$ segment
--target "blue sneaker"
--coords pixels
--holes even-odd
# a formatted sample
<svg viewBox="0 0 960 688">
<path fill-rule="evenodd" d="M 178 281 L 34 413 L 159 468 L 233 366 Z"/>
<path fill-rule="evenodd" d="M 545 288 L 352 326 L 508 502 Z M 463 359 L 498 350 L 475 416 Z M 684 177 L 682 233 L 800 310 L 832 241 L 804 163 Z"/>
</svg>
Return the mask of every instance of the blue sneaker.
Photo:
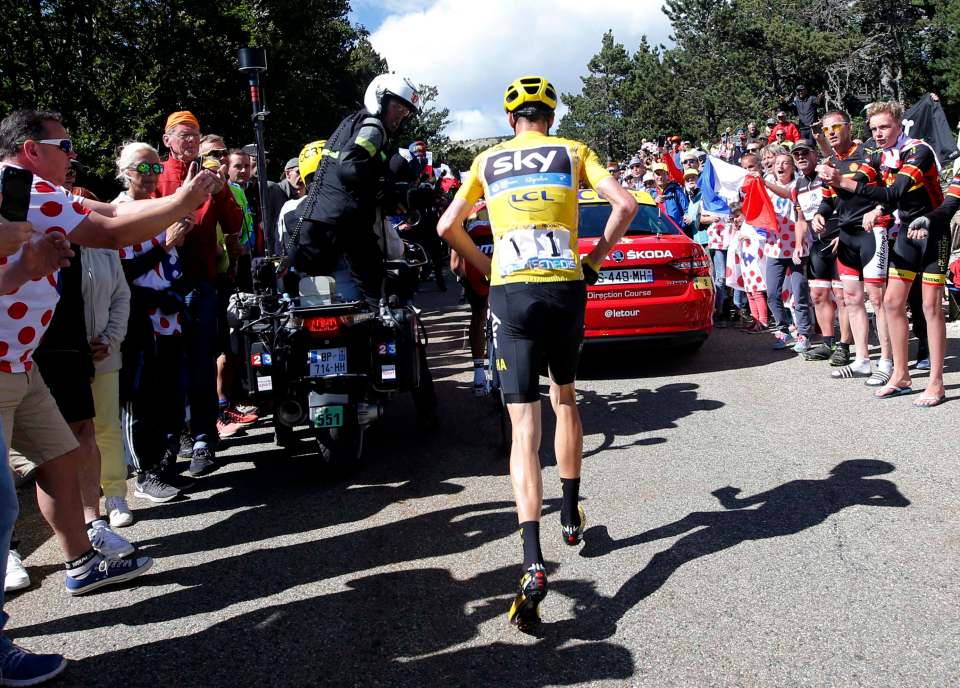
<svg viewBox="0 0 960 688">
<path fill-rule="evenodd" d="M 66 576 L 65 585 L 68 593 L 75 596 L 84 594 L 105 586 L 117 584 L 133 579 L 149 570 L 153 563 L 153 559 L 147 556 L 115 560 L 108 560 L 101 557 L 87 573 L 79 577 Z"/>
<path fill-rule="evenodd" d="M 40 684 L 49 680 L 61 673 L 67 665 L 67 661 L 63 656 L 56 654 L 34 654 L 15 645 L 5 636 L 0 636 L 0 686 L 32 686 Z"/>
<path fill-rule="evenodd" d="M 916 363 L 915 368 L 918 370 L 931 370 L 931 363 L 929 358 L 925 358 L 923 359 L 919 359 Z"/>
<path fill-rule="evenodd" d="M 773 350 L 782 350 L 793 347 L 796 343 L 796 339 L 788 332 L 778 331 L 774 334 L 777 340 L 773 346 Z"/>
</svg>

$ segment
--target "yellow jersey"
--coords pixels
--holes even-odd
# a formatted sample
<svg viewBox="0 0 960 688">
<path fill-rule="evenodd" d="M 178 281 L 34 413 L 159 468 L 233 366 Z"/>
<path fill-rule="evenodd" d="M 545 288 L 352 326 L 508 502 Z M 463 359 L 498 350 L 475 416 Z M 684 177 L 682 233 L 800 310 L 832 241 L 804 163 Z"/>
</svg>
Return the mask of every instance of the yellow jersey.
<svg viewBox="0 0 960 688">
<path fill-rule="evenodd" d="M 581 142 L 550 136 L 534 131 L 527 131 L 482 152 L 473 161 L 468 181 L 455 196 L 472 206 L 481 196 L 485 198 L 494 238 L 491 279 L 491 286 L 510 283 L 575 281 L 583 278 L 577 242 L 578 219 L 578 191 L 584 178 L 593 188 L 610 175 L 590 148 Z"/>
</svg>

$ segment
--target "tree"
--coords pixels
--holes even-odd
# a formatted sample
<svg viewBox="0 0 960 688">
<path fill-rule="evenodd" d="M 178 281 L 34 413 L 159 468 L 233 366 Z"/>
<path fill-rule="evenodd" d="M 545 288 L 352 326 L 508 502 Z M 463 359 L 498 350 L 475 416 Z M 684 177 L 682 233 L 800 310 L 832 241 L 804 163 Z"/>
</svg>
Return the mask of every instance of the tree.
<svg viewBox="0 0 960 688">
<path fill-rule="evenodd" d="M 623 45 L 615 42 L 612 31 L 607 31 L 603 37 L 600 52 L 591 58 L 587 66 L 590 76 L 582 77 L 583 87 L 581 95 L 563 94 L 562 99 L 570 109 L 562 120 L 558 129 L 561 135 L 586 141 L 599 153 L 611 159 L 626 147 L 629 136 L 625 110 L 624 87 L 631 70 L 631 60 Z"/>
<path fill-rule="evenodd" d="M 174 110 L 188 109 L 198 116 L 203 131 L 221 133 L 230 145 L 242 145 L 254 140 L 246 78 L 237 69 L 236 52 L 239 47 L 258 45 L 266 47 L 269 67 L 264 79 L 265 100 L 270 113 L 266 121 L 267 144 L 277 165 L 296 154 L 305 142 L 327 136 L 346 113 L 359 107 L 368 81 L 388 68 L 366 39 L 366 32 L 349 24 L 347 0 L 154 0 L 3 0 L 6 36 L 0 48 L 0 106 L 6 112 L 23 106 L 60 109 L 83 160 L 103 176 L 110 174 L 116 146 L 126 140 L 144 140 L 159 147 L 165 115 Z"/>
</svg>

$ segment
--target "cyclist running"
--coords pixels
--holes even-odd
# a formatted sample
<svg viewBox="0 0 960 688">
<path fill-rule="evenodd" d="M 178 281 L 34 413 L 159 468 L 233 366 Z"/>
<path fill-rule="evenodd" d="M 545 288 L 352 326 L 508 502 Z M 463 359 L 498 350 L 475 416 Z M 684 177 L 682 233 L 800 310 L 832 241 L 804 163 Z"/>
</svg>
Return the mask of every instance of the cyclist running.
<svg viewBox="0 0 960 688">
<path fill-rule="evenodd" d="M 525 630 L 539 622 L 538 607 L 548 591 L 539 538 L 539 525 L 543 492 L 538 454 L 541 435 L 539 374 L 545 362 L 550 378 L 550 398 L 556 417 L 555 451 L 563 492 L 561 514 L 562 540 L 571 547 L 581 542 L 586 516 L 577 503 L 582 459 L 582 427 L 576 404 L 575 379 L 583 330 L 587 282 L 595 283 L 601 262 L 626 231 L 638 208 L 636 201 L 601 165 L 595 153 L 581 142 L 549 136 L 558 99 L 553 85 L 539 75 L 516 79 L 506 89 L 503 105 L 516 137 L 480 153 L 473 162 L 470 177 L 440 220 L 438 231 L 459 255 L 491 277 L 490 306 L 493 321 L 496 362 L 513 429 L 510 465 L 523 545 L 523 570 L 518 593 L 509 612 L 509 620 Z M 577 251 L 578 191 L 583 180 L 612 204 L 612 212 L 596 248 L 582 260 Z M 493 261 L 480 251 L 462 227 L 463 221 L 481 195 L 485 197 L 494 235 Z"/>
<path fill-rule="evenodd" d="M 903 106 L 891 101 L 871 104 L 866 111 L 871 133 L 878 147 L 865 161 L 861 169 L 866 176 L 881 180 L 881 184 L 873 185 L 856 178 L 843 178 L 831 173 L 823 180 L 872 203 L 881 203 L 885 212 L 896 210 L 900 224 L 908 230 L 899 232 L 891 253 L 887 291 L 883 303 L 893 351 L 893 370 L 888 381 L 874 394 L 878 398 L 889 398 L 913 393 L 909 371 L 908 325 L 906 305 L 913 282 L 921 275 L 923 311 L 926 317 L 931 366 L 927 390 L 913 405 L 924 408 L 939 405 L 944 400 L 943 365 L 946 346 L 946 337 L 942 303 L 950 246 L 949 230 L 943 222 L 931 223 L 926 230 L 908 228 L 913 220 L 928 215 L 943 203 L 944 197 L 940 184 L 936 155 L 925 141 L 907 138 L 902 131 Z M 866 218 L 866 224 L 876 220 L 881 211 L 876 211 Z"/>
<path fill-rule="evenodd" d="M 864 147 L 853 143 L 849 116 L 845 112 L 831 111 L 824 116 L 822 129 L 833 149 L 833 154 L 816 170 L 823 186 L 821 204 L 813 220 L 813 229 L 823 243 L 832 241 L 837 255 L 837 270 L 843 286 L 844 301 L 854 342 L 855 356 L 853 363 L 846 364 L 831 373 L 836 380 L 863 376 L 869 384 L 884 385 L 893 367 L 883 308 L 884 291 L 887 279 L 888 244 L 886 228 L 880 222 L 864 221 L 867 216 L 873 217 L 878 203 L 851 191 L 859 185 L 872 188 L 878 183 L 878 175 L 867 163 Z M 877 372 L 872 371 L 869 355 L 869 321 L 864 302 L 864 284 L 877 317 L 877 329 L 881 347 L 881 360 Z M 835 220 L 839 233 L 833 237 L 825 234 L 827 222 Z M 841 343 L 837 351 L 844 351 Z"/>
</svg>

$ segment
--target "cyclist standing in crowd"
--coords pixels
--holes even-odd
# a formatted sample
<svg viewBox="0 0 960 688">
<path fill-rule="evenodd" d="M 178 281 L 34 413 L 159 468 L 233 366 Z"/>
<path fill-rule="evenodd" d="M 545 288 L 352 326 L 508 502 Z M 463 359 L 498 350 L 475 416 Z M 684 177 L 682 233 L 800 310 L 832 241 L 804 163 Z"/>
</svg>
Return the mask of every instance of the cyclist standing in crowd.
<svg viewBox="0 0 960 688">
<path fill-rule="evenodd" d="M 563 542 L 574 547 L 581 542 L 586 517 L 578 502 L 582 453 L 582 428 L 576 404 L 575 380 L 584 321 L 587 282 L 595 283 L 601 262 L 625 232 L 637 209 L 637 202 L 603 167 L 594 152 L 580 142 L 548 136 L 554 122 L 557 97 L 554 85 L 540 76 L 515 79 L 506 89 L 503 106 L 516 137 L 484 151 L 473 160 L 470 179 L 441 218 L 437 230 L 459 255 L 491 277 L 490 304 L 498 372 L 513 428 L 510 465 L 523 545 L 523 574 L 508 618 L 523 629 L 539 622 L 538 607 L 547 594 L 547 581 L 540 548 L 539 529 L 543 491 L 538 453 L 541 435 L 539 375 L 544 361 L 550 376 L 550 398 L 557 417 L 555 450 L 562 486 L 561 522 Z M 613 209 L 597 248 L 581 260 L 577 250 L 578 190 L 583 180 L 609 200 Z M 481 195 L 485 197 L 494 235 L 493 261 L 482 253 L 463 228 L 463 222 Z"/>
<path fill-rule="evenodd" d="M 945 324 L 941 302 L 950 250 L 950 236 L 941 222 L 925 230 L 900 230 L 892 249 L 889 267 L 889 282 L 883 302 L 893 353 L 893 369 L 888 381 L 876 393 L 876 398 L 888 398 L 913 393 L 908 366 L 908 328 L 906 305 L 913 282 L 921 276 L 923 311 L 926 318 L 931 367 L 927 390 L 913 405 L 920 407 L 936 406 L 944 401 L 943 366 L 946 344 Z M 883 204 L 868 217 L 868 222 L 883 223 L 882 215 L 896 211 L 899 224 L 906 228 L 917 218 L 925 216 L 940 206 L 944 199 L 939 180 L 936 155 L 930 145 L 920 140 L 907 138 L 902 129 L 903 107 L 897 102 L 873 103 L 867 110 L 869 128 L 878 148 L 865 161 L 860 170 L 882 183 L 870 184 L 861 179 L 842 177 L 829 170 L 823 180 L 871 204 Z"/>
</svg>

